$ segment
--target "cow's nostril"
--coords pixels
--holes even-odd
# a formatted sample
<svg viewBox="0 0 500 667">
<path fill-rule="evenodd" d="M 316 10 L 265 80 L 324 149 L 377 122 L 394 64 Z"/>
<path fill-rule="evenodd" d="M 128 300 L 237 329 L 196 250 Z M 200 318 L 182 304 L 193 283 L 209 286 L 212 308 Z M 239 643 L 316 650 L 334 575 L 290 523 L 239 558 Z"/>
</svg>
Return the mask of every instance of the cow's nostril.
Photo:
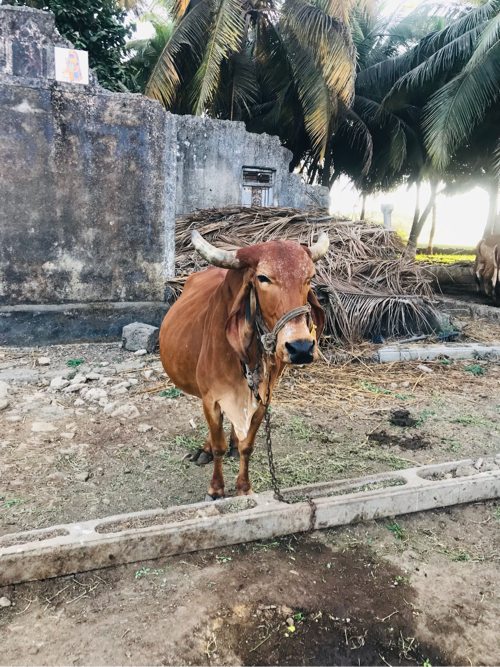
<svg viewBox="0 0 500 667">
<path fill-rule="evenodd" d="M 301 364 L 310 363 L 314 358 L 315 340 L 298 340 L 291 342 L 286 342 L 285 346 L 289 354 L 291 363 L 294 364 Z"/>
</svg>

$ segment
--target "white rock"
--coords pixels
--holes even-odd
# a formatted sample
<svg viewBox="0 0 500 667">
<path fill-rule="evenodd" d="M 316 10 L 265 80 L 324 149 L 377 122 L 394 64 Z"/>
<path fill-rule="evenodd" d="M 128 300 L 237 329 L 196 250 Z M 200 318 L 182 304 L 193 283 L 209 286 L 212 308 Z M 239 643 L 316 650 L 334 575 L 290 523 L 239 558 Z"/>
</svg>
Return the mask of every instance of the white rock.
<svg viewBox="0 0 500 667">
<path fill-rule="evenodd" d="M 39 433 L 56 431 L 58 429 L 50 422 L 33 422 L 31 430 L 33 432 L 41 432 Z"/>
<path fill-rule="evenodd" d="M 141 349 L 134 352 L 134 355 L 140 357 L 138 356 L 143 356 L 147 354 L 147 350 L 145 349 Z"/>
<path fill-rule="evenodd" d="M 80 398 L 77 398 L 74 403 L 75 408 L 76 407 L 79 407 L 85 405 L 85 401 Z"/>
<path fill-rule="evenodd" d="M 1 411 L 5 409 L 9 406 L 9 400 L 7 399 L 0 399 L 0 411 Z"/>
<path fill-rule="evenodd" d="M 422 364 L 418 365 L 417 364 L 416 368 L 423 372 L 428 373 L 430 374 L 434 372 L 432 369 Z"/>
<path fill-rule="evenodd" d="M 85 401 L 98 401 L 103 398 L 107 398 L 107 394 L 105 390 L 97 387 L 92 387 L 94 388 L 89 389 L 85 397 Z"/>
<path fill-rule="evenodd" d="M 5 382 L 4 381 L 0 381 L 0 399 L 6 398 L 8 394 L 10 389 L 9 385 Z"/>
<path fill-rule="evenodd" d="M 5 416 L 5 421 L 15 423 L 13 422 L 18 422 L 22 420 L 21 416 L 17 415 L 10 415 L 6 417 Z"/>
<path fill-rule="evenodd" d="M 90 372 L 92 373 L 87 374 L 87 380 L 100 380 L 102 376 L 99 374 L 95 372 Z"/>
<path fill-rule="evenodd" d="M 11 604 L 11 600 L 6 597 L 1 597 L 0 600 L 0 607 L 10 607 L 12 603 Z"/>
<path fill-rule="evenodd" d="M 50 358 L 48 357 L 44 357 L 44 356 L 38 358 L 37 362 L 39 366 L 46 366 L 50 365 Z"/>
<path fill-rule="evenodd" d="M 80 396 L 84 399 L 90 390 L 90 389 L 88 386 L 84 385 L 82 389 L 80 391 Z"/>
<path fill-rule="evenodd" d="M 144 376 L 148 381 L 154 375 L 154 371 L 150 369 L 145 371 L 144 372 Z"/>
<path fill-rule="evenodd" d="M 90 476 L 89 472 L 84 472 L 80 473 L 76 473 L 74 476 L 75 480 L 78 481 L 82 481 L 84 482 L 88 480 Z"/>
<path fill-rule="evenodd" d="M 107 413 L 111 413 L 115 408 L 116 406 L 116 402 L 109 402 L 104 408 L 103 412 L 107 414 Z"/>
<path fill-rule="evenodd" d="M 129 381 L 129 385 L 132 386 L 137 385 L 139 381 L 137 379 L 131 378 Z"/>
<path fill-rule="evenodd" d="M 131 384 L 129 381 L 123 381 L 118 383 L 112 388 L 115 389 L 125 387 L 126 389 L 130 388 Z"/>
<path fill-rule="evenodd" d="M 134 404 L 128 403 L 121 406 L 111 413 L 111 417 L 124 417 L 128 419 L 134 419 L 140 417 L 140 412 Z"/>
<path fill-rule="evenodd" d="M 102 367 L 104 367 L 109 366 L 109 362 L 101 362 L 100 365 Z"/>
<path fill-rule="evenodd" d="M 61 431 L 60 436 L 66 439 L 71 439 L 75 436 L 75 432 L 62 432 Z"/>
<path fill-rule="evenodd" d="M 107 396 L 105 396 L 99 399 L 99 404 L 101 407 L 105 407 L 109 402 L 109 400 Z"/>
<path fill-rule="evenodd" d="M 145 433 L 152 430 L 153 428 L 153 426 L 143 423 L 142 423 L 138 425 L 137 430 L 140 433 Z"/>
<path fill-rule="evenodd" d="M 128 389 L 122 385 L 123 386 L 119 386 L 112 389 L 110 393 L 114 396 L 127 394 L 128 393 Z"/>
<path fill-rule="evenodd" d="M 50 387 L 55 390 L 60 390 L 66 387 L 70 384 L 69 381 L 61 376 L 59 376 L 55 378 L 50 382 Z"/>
<path fill-rule="evenodd" d="M 66 387 L 63 389 L 63 393 L 72 393 L 77 392 L 84 388 L 86 384 L 70 384 L 70 385 Z"/>
<path fill-rule="evenodd" d="M 113 381 L 113 378 L 109 377 L 101 377 L 100 382 L 101 384 L 106 385 L 107 385 Z"/>
<path fill-rule="evenodd" d="M 85 416 L 86 414 L 85 410 L 84 410 L 80 408 L 75 411 L 75 414 L 79 416 Z"/>
<path fill-rule="evenodd" d="M 85 374 L 78 373 L 70 380 L 70 384 L 74 385 L 81 384 L 85 383 L 87 378 Z"/>
</svg>

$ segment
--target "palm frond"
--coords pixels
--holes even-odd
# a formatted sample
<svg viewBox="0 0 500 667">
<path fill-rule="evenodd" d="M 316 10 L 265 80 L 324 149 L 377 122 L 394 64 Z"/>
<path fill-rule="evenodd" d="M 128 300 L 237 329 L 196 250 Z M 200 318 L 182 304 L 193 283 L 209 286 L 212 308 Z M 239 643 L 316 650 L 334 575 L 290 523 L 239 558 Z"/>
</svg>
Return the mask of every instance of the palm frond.
<svg viewBox="0 0 500 667">
<path fill-rule="evenodd" d="M 203 59 L 193 82 L 193 107 L 195 115 L 201 115 L 208 107 L 217 89 L 220 73 L 220 67 L 223 60 L 240 49 L 245 28 L 244 16 L 240 0 L 214 0 L 214 19 L 210 29 L 210 34 Z M 185 18 L 190 17 L 188 12 Z"/>
<path fill-rule="evenodd" d="M 488 106 L 496 100 L 500 92 L 500 42 L 496 42 L 482 57 L 479 61 L 470 61 L 461 73 L 440 89 L 430 100 L 424 110 L 423 125 L 426 147 L 436 168 L 441 169 L 445 168 L 453 154 L 461 143 L 467 139 L 476 125 L 481 121 Z"/>
<path fill-rule="evenodd" d="M 164 48 L 153 69 L 146 87 L 146 95 L 162 102 L 167 109 L 173 104 L 177 89 L 180 83 L 180 77 L 176 58 L 184 45 L 188 46 L 194 58 L 200 60 L 203 46 L 206 38 L 206 33 L 210 24 L 212 13 L 212 0 L 201 0 L 201 2 L 181 20 Z"/>
</svg>

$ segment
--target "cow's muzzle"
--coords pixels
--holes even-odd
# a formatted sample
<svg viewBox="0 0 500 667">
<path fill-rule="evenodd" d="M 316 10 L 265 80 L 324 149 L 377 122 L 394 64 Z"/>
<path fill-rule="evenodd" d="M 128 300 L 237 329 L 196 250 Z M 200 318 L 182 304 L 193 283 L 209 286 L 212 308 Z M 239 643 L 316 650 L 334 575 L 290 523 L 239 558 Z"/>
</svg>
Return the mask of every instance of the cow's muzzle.
<svg viewBox="0 0 500 667">
<path fill-rule="evenodd" d="M 308 364 L 313 362 L 316 342 L 313 340 L 309 340 L 298 340 L 291 342 L 286 342 L 285 347 L 288 352 L 291 364 Z"/>
</svg>

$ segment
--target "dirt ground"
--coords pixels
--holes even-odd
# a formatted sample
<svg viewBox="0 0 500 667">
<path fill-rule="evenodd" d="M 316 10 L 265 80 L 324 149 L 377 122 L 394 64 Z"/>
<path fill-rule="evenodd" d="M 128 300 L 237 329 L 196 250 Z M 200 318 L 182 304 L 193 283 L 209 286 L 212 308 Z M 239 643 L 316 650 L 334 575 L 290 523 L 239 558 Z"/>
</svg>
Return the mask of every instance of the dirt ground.
<svg viewBox="0 0 500 667">
<path fill-rule="evenodd" d="M 0 663 L 35 665 L 70 664 L 215 664 L 350 664 L 495 665 L 500 659 L 500 638 L 497 619 L 500 601 L 500 502 L 493 501 L 279 539 L 266 544 L 250 544 L 0 589 L 14 605 L 0 608 Z M 0 381 L 8 384 L 0 413 L 0 535 L 62 523 L 204 500 L 212 466 L 198 467 L 186 457 L 204 442 L 205 430 L 200 401 L 180 394 L 167 381 L 155 356 L 137 357 L 112 343 L 31 349 L 0 349 Z M 344 478 L 442 461 L 492 456 L 500 452 L 500 364 L 496 361 L 453 362 L 443 359 L 433 362 L 372 366 L 364 362 L 289 370 L 278 388 L 272 411 L 275 458 L 282 486 Z M 262 433 L 249 468 L 253 487 L 256 492 L 271 488 Z M 226 493 L 233 494 L 238 464 L 230 458 L 225 464 Z M 50 365 L 39 366 L 39 357 L 50 357 Z"/>
</svg>

